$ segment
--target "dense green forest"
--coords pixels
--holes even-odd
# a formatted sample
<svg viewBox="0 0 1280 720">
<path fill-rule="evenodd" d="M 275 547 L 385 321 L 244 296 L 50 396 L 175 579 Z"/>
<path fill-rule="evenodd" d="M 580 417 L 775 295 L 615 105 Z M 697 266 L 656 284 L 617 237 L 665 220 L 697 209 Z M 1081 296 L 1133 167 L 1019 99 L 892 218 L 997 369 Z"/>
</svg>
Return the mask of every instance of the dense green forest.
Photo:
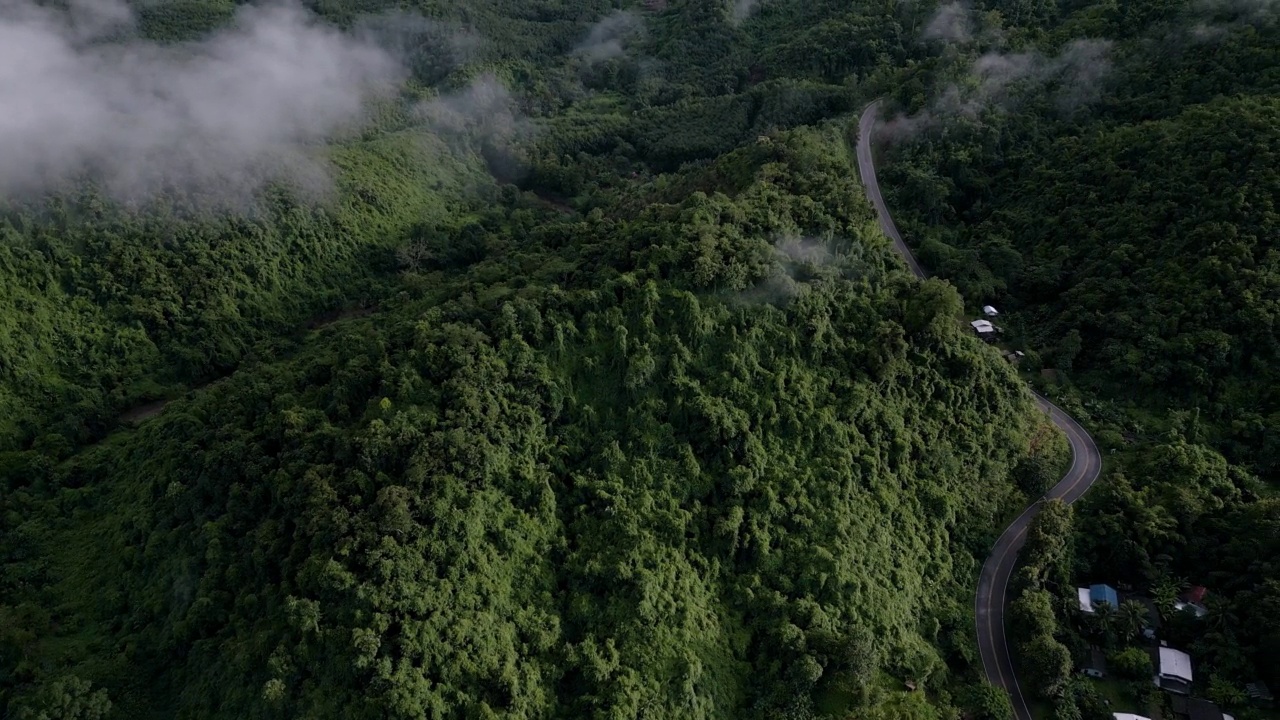
<svg viewBox="0 0 1280 720">
<path fill-rule="evenodd" d="M 1244 685 L 1259 680 L 1280 685 L 1275 487 L 1280 466 L 1280 403 L 1275 320 L 1280 301 L 1276 201 L 1280 196 L 1280 16 L 1266 3 L 1143 2 L 1139 3 L 1048 3 L 1014 21 L 1002 3 L 978 3 L 961 38 L 955 31 L 895 94 L 883 180 L 922 260 L 972 298 L 985 298 L 1004 310 L 1012 342 L 1027 347 L 1031 377 L 1089 425 L 1111 460 L 1107 475 L 1064 524 L 1049 579 L 1026 578 L 1023 633 L 1055 636 L 1070 646 L 1077 665 L 1087 660 L 1091 642 L 1119 649 L 1130 632 L 1118 629 L 1140 615 L 1133 605 L 1099 625 L 1076 627 L 1075 586 L 1097 582 L 1127 585 L 1155 601 L 1169 642 L 1192 654 L 1199 693 L 1248 716 Z M 1175 611 L 1174 598 L 1192 584 L 1208 587 L 1208 613 L 1202 620 Z M 1062 707 L 1098 708 L 1098 698 L 1069 683 L 1048 689 Z M 1084 61 L 1073 42 L 1088 38 L 1104 51 Z M 1133 681 L 1145 712 L 1149 685 Z"/>
<path fill-rule="evenodd" d="M 1174 628 L 1229 706 L 1253 678 L 1280 686 L 1275 484 L 1277 415 L 1274 366 L 1277 24 L 1267 4 L 986 0 L 973 4 L 759 0 L 308 2 L 319 22 L 387 48 L 405 75 L 339 138 L 306 146 L 328 169 L 333 192 L 309 198 L 284 181 L 265 186 L 249 207 L 214 209 L 180 187 L 124 204 L 89 173 L 40 194 L 0 199 L 0 709 L 12 718 L 421 717 L 1009 718 L 1007 698 L 978 680 L 971 600 L 978 567 L 1003 521 L 1060 476 L 1067 450 L 1000 354 L 964 333 L 965 304 L 999 303 L 1027 375 L 1089 425 L 1110 455 L 1107 479 L 1073 512 L 1054 508 L 1035 526 L 1018 582 L 1020 655 L 1045 658 L 1026 679 L 1067 720 L 1107 712 L 1085 685 L 1065 678 L 1084 651 L 1064 615 L 1076 582 L 1125 582 L 1164 593 L 1184 580 L 1213 588 L 1210 622 Z M 857 112 L 877 96 L 891 99 L 881 178 L 921 260 L 943 279 L 913 280 L 877 230 L 850 157 Z M 180 51 L 242 22 L 244 7 L 219 0 L 142 3 L 106 43 Z"/>
<path fill-rule="evenodd" d="M 615 52 L 582 53 L 593 26 L 618 14 L 611 3 L 563 0 L 513 4 L 480 0 L 466 3 L 318 3 L 309 9 L 355 32 L 372 32 L 393 47 L 412 74 L 398 99 L 378 109 L 361 135 L 327 150 L 338 188 L 337 198 L 319 207 L 294 201 L 286 191 L 266 196 L 253 212 L 232 218 L 205 212 L 182 196 L 156 198 L 144 216 L 123 211 L 89 186 L 35 202 L 4 203 L 3 290 L 10 313 L 0 321 L 0 366 L 7 380 L 0 388 L 0 447 L 23 448 L 35 441 L 76 445 L 102 436 L 120 411 L 226 374 L 240 362 L 255 342 L 278 337 L 330 312 L 373 299 L 397 248 L 413 232 L 440 233 L 469 222 L 473 210 L 495 203 L 497 188 L 487 175 L 556 197 L 590 196 L 639 171 L 673 171 L 685 162 L 706 161 L 772 130 L 807 124 L 856 109 L 905 58 L 912 37 L 902 23 L 920 22 L 924 7 L 900 18 L 894 8 L 851 8 L 835 2 L 762 8 L 750 22 L 734 26 L 718 4 L 702 0 L 676 3 L 662 12 L 633 7 Z M 140 6 L 135 33 L 142 39 L 170 44 L 203 36 L 235 17 L 232 4 L 192 1 Z M 833 39 L 863 48 L 857 57 L 813 55 Z M 434 123 L 432 108 L 445 108 L 448 120 Z M 486 104 L 476 87 L 503 96 Z"/>
<path fill-rule="evenodd" d="M 37 199 L 6 199 L 0 415 L 0 707 L 13 718 L 398 717 L 947 717 L 1008 707 L 978 680 L 970 606 L 978 566 L 1002 520 L 1061 471 L 1067 449 L 1001 356 L 964 333 L 962 298 L 944 281 L 916 282 L 895 258 L 862 197 L 850 151 L 858 110 L 889 87 L 913 54 L 932 7 L 767 1 L 744 15 L 716 2 L 476 2 L 460 3 L 314 3 L 309 10 L 352 35 L 378 37 L 409 71 L 396 96 L 378 99 L 362 128 L 321 148 L 335 186 L 323 199 L 299 197 L 287 183 L 267 186 L 251 207 L 217 211 L 178 190 L 123 205 L 87 177 Z M 139 6 L 135 25 L 109 41 L 180 47 L 239 22 L 233 4 L 192 1 Z"/>
<path fill-rule="evenodd" d="M 686 176 L 698 192 L 662 191 L 639 212 L 567 217 L 546 209 L 497 209 L 478 220 L 478 251 L 452 268 L 415 270 L 381 313 L 317 331 L 291 360 L 256 364 L 171 407 L 141 429 L 116 435 L 58 465 L 31 458 L 32 484 L 6 496 L 10 515 L 40 516 L 11 530 L 11 557 L 42 559 L 10 564 L 5 644 L 11 706 L 32 713 L 59 693 L 88 705 L 102 687 L 118 712 L 130 717 L 595 715 L 717 717 L 804 715 L 817 703 L 873 702 L 883 676 L 941 684 L 952 664 L 972 657 L 968 589 L 996 516 L 1021 498 L 1009 477 L 1019 463 L 1061 457 L 1006 363 L 959 329 L 960 298 L 940 282 L 919 286 L 897 264 L 856 191 L 843 127 L 779 134 Z"/>
</svg>

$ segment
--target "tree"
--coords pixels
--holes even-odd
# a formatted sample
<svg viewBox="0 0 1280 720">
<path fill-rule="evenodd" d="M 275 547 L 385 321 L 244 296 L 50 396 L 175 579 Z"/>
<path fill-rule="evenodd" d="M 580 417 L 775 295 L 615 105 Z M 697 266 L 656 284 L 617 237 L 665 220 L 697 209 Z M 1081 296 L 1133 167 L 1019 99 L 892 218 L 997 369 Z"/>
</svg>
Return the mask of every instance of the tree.
<svg viewBox="0 0 1280 720">
<path fill-rule="evenodd" d="M 33 691 L 14 700 L 10 708 L 17 720 L 101 720 L 110 712 L 112 705 L 104 689 L 93 690 L 91 683 L 73 675 L 65 675 L 41 685 Z"/>
<path fill-rule="evenodd" d="M 971 685 L 966 686 L 960 697 L 962 706 L 973 720 L 1011 720 L 1014 716 L 1011 700 L 1008 693 L 984 680 Z"/>
<path fill-rule="evenodd" d="M 1062 339 L 1058 345 L 1054 357 L 1057 367 L 1062 370 L 1071 370 L 1076 359 L 1082 348 L 1081 336 L 1078 330 L 1073 328 Z"/>
<path fill-rule="evenodd" d="M 1052 597 L 1048 591 L 1036 588 L 1027 588 L 1010 606 L 1010 623 L 1017 636 L 1026 638 L 1056 634 L 1057 622 L 1052 605 Z"/>
<path fill-rule="evenodd" d="M 1167 619 L 1172 616 L 1176 609 L 1175 605 L 1179 593 L 1188 586 L 1188 582 L 1173 577 L 1167 572 L 1161 572 L 1152 585 L 1151 591 L 1157 608 L 1163 618 Z"/>
<path fill-rule="evenodd" d="M 1040 635 L 1021 645 L 1021 655 L 1023 663 L 1032 686 L 1042 698 L 1056 698 L 1061 694 L 1073 668 L 1069 649 L 1050 635 Z"/>
<path fill-rule="evenodd" d="M 1129 647 L 1110 656 L 1109 660 L 1112 671 L 1119 677 L 1130 680 L 1139 680 L 1150 679 L 1153 673 L 1152 659 L 1148 653 L 1137 647 Z"/>
<path fill-rule="evenodd" d="M 1064 699 L 1069 698 L 1074 701 L 1075 708 L 1082 720 L 1112 720 L 1113 715 L 1109 706 L 1109 701 L 1104 698 L 1094 683 L 1077 676 L 1067 682 L 1063 693 Z"/>
<path fill-rule="evenodd" d="M 867 629 L 860 626 L 852 630 L 849 634 L 838 646 L 834 658 L 836 682 L 846 691 L 859 692 L 867 687 L 874 678 L 880 667 L 880 657 L 873 637 Z"/>
<path fill-rule="evenodd" d="M 1131 639 L 1141 638 L 1143 632 L 1149 625 L 1148 608 L 1140 601 L 1130 599 L 1122 602 L 1117 611 L 1119 625 L 1125 636 Z"/>
<path fill-rule="evenodd" d="M 1049 580 L 1063 585 L 1067 582 L 1072 539 L 1072 508 L 1060 500 L 1052 499 L 1043 502 L 1038 513 L 1031 521 L 1022 554 L 1025 565 L 1040 585 Z"/>
<path fill-rule="evenodd" d="M 1225 707 L 1240 707 L 1246 702 L 1246 695 L 1240 687 L 1218 673 L 1210 674 L 1207 696 L 1214 702 Z"/>
<path fill-rule="evenodd" d="M 1117 615 L 1116 608 L 1106 601 L 1099 601 L 1093 605 L 1094 612 L 1092 613 L 1091 620 L 1095 635 L 1104 646 L 1111 647 L 1116 643 L 1116 631 Z"/>
<path fill-rule="evenodd" d="M 1020 488 L 1026 493 L 1029 498 L 1037 498 L 1043 495 L 1059 478 L 1051 458 L 1041 454 L 1029 455 L 1019 462 L 1013 473 Z"/>
<path fill-rule="evenodd" d="M 1054 720 L 1082 720 L 1082 714 L 1080 706 L 1074 697 L 1068 694 L 1064 694 L 1064 696 L 1058 699 L 1054 706 L 1054 711 L 1053 716 Z"/>
</svg>

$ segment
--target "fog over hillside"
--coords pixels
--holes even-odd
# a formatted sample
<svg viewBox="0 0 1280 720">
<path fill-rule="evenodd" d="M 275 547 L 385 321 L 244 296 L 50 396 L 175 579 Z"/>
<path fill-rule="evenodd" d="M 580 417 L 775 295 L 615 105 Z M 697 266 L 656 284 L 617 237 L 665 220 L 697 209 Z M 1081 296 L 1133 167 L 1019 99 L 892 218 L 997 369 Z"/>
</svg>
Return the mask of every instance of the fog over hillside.
<svg viewBox="0 0 1280 720">
<path fill-rule="evenodd" d="M 79 0 L 61 12 L 21 0 L 0 0 L 0 156 L 0 194 L 45 192 L 81 173 L 89 172 L 117 199 L 137 202 L 169 186 L 225 199 L 244 198 L 269 180 L 286 178 L 312 191 L 325 187 L 325 172 L 305 147 L 360 122 L 366 101 L 399 82 L 404 72 L 393 56 L 366 39 L 351 37 L 319 22 L 298 6 L 282 4 L 242 8 L 231 26 L 199 41 L 167 46 L 131 38 L 131 10 L 113 0 Z"/>
</svg>

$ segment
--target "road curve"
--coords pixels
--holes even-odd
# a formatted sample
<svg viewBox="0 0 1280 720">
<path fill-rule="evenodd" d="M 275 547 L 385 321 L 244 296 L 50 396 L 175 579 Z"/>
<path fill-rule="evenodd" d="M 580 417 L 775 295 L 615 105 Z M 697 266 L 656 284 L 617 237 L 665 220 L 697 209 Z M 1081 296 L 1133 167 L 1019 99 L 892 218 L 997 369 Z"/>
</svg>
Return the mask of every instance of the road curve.
<svg viewBox="0 0 1280 720">
<path fill-rule="evenodd" d="M 1072 450 L 1072 465 L 1064 477 L 1040 499 L 1025 509 L 1000 536 L 982 568 L 975 599 L 976 630 L 983 671 L 988 681 L 1010 693 L 1016 720 L 1033 720 L 1021 687 L 1014 673 L 1004 622 L 1007 586 L 1016 564 L 1018 553 L 1024 542 L 1029 523 L 1038 511 L 1043 499 L 1060 499 L 1069 504 L 1083 495 L 1099 477 L 1102 466 L 1101 454 L 1090 435 L 1071 417 L 1047 399 L 1032 391 L 1036 403 L 1067 436 Z M 884 202 L 876 176 L 870 138 L 877 122 L 880 103 L 878 99 L 865 109 L 859 123 L 857 154 L 860 175 L 868 196 L 878 215 L 880 227 L 917 277 L 923 279 L 927 276 L 901 237 Z"/>
<path fill-rule="evenodd" d="M 871 147 L 871 136 L 880 104 L 878 99 L 865 109 L 860 120 L 857 148 L 857 161 L 863 186 L 876 211 L 882 231 L 892 240 L 894 248 L 904 259 L 912 272 L 920 279 L 924 279 L 926 274 L 902 238 L 885 204 L 878 184 Z"/>
</svg>

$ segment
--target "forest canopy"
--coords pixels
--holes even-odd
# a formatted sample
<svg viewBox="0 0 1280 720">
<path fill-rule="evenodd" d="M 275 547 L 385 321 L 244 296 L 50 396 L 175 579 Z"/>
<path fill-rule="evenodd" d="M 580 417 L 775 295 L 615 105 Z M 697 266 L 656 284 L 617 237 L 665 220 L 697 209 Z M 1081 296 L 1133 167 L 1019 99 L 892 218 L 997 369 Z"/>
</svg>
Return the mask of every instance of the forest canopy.
<svg viewBox="0 0 1280 720">
<path fill-rule="evenodd" d="M 1081 650 L 1054 616 L 1077 580 L 1167 588 L 1178 577 L 1214 585 L 1222 613 L 1194 649 L 1223 689 L 1266 674 L 1279 637 L 1267 614 L 1280 596 L 1274 568 L 1249 561 L 1274 550 L 1275 366 L 1276 18 L 1246 3 L 985 0 L 964 4 L 759 0 L 313 2 L 279 17 L 231 2 L 188 0 L 126 8 L 90 28 L 54 18 L 62 5 L 20 16 L 63 44 L 70 66 L 128 87 L 134 100 L 205 97 L 184 59 L 198 55 L 242 71 L 241 59 L 270 57 L 289 73 L 236 73 L 261 104 L 201 101 L 227 124 L 194 122 L 181 104 L 136 106 L 134 116 L 180 132 L 159 146 L 127 124 L 84 131 L 148 151 L 127 159 L 203 157 L 246 183 L 231 205 L 196 172 L 122 196 L 107 153 L 37 192 L 0 197 L 0 707 L 13 718 L 499 717 L 882 718 L 1009 717 L 1003 694 L 979 680 L 972 626 L 976 572 L 1001 524 L 1062 474 L 1066 444 L 1033 406 L 1018 369 L 1089 426 L 1109 456 L 1106 480 L 1078 509 L 1046 514 L 1019 601 L 1038 688 L 1082 712 L 1097 709 L 1067 678 Z M 858 186 L 852 148 L 859 111 L 877 97 L 887 102 L 881 182 L 932 280 L 916 281 L 892 252 Z M 969 335 L 962 316 L 989 301 L 1000 305 L 1006 345 L 1027 350 L 1020 368 Z M 254 29 L 274 28 L 324 51 L 260 55 Z M 294 171 L 262 177 L 242 147 L 280 149 Z M 321 88 L 335 105 L 297 114 L 298 87 Z M 336 73 L 318 57 L 354 57 L 361 72 Z M 253 144 L 220 142 L 228 126 Z"/>
<path fill-rule="evenodd" d="M 41 513 L 11 532 L 15 556 L 42 557 L 7 591 L 24 629 L 5 636 L 9 703 L 34 708 L 53 683 L 92 682 L 124 716 L 612 716 L 797 717 L 832 697 L 867 698 L 882 675 L 936 684 L 971 653 L 967 595 L 994 519 L 1021 496 L 1009 479 L 1041 431 L 1028 396 L 1003 360 L 959 329 L 960 297 L 940 282 L 918 286 L 892 256 L 854 182 L 844 129 L 784 132 L 687 175 L 700 189 L 675 202 L 650 201 L 636 212 L 570 217 L 543 209 L 532 233 L 488 215 L 472 262 L 411 272 L 391 308 L 317 332 L 288 360 L 256 364 L 171 407 L 140 429 L 117 434 L 58 465 L 40 465 L 40 480 L 11 496 L 12 512 Z"/>
<path fill-rule="evenodd" d="M 1072 409 L 1110 455 L 1107 475 L 1076 510 L 1052 603 L 1062 622 L 1056 636 L 1072 647 L 1075 666 L 1088 662 L 1090 643 L 1115 644 L 1114 633 L 1096 623 L 1075 633 L 1073 587 L 1101 582 L 1126 585 L 1153 603 L 1165 625 L 1160 638 L 1191 653 L 1198 676 L 1194 691 L 1241 716 L 1263 712 L 1247 703 L 1246 683 L 1280 683 L 1280 646 L 1271 613 L 1280 591 L 1273 558 L 1280 407 L 1277 402 L 1275 319 L 1280 302 L 1277 269 L 1280 125 L 1277 77 L 1280 17 L 1266 2 L 1013 3 L 1036 13 L 1011 15 L 1004 2 L 984 2 L 949 17 L 951 30 L 963 24 L 967 36 L 939 49 L 896 94 L 888 128 L 898 134 L 881 174 L 922 261 L 966 294 L 999 302 L 1013 342 L 1026 345 L 1034 380 Z M 1204 619 L 1179 616 L 1174 602 L 1193 586 L 1208 590 Z M 1097 705 L 1084 693 L 1079 707 Z"/>
</svg>

